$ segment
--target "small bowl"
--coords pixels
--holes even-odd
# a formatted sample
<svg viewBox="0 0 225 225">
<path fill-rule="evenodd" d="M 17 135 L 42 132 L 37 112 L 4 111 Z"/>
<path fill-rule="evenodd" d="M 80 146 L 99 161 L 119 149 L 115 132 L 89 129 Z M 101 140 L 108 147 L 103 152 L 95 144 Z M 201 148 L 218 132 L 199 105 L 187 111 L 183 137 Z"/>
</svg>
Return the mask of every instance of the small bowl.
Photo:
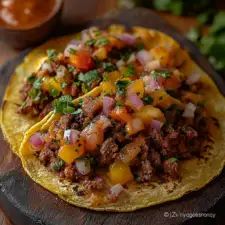
<svg viewBox="0 0 225 225">
<path fill-rule="evenodd" d="M 17 49 L 23 49 L 32 46 L 41 42 L 46 39 L 49 35 L 54 29 L 56 25 L 59 21 L 62 9 L 63 4 L 63 0 L 55 0 L 55 4 L 54 8 L 50 14 L 45 20 L 31 28 L 25 29 L 23 29 L 0 27 L 0 40 L 1 40 L 7 43 L 13 47 Z"/>
</svg>

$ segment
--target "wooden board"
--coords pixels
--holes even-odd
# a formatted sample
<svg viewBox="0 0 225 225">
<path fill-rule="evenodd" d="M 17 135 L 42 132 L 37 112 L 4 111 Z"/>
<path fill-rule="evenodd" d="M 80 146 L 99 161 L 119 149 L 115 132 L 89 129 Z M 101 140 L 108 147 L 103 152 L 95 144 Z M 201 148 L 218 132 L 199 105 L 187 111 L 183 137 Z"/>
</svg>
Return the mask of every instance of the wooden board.
<svg viewBox="0 0 225 225">
<path fill-rule="evenodd" d="M 225 171 L 211 183 L 201 190 L 187 195 L 179 200 L 148 208 L 130 213 L 111 213 L 97 212 L 79 208 L 70 205 L 59 199 L 53 194 L 45 190 L 30 179 L 23 171 L 19 160 L 10 150 L 9 146 L 3 139 L 2 134 L 0 134 L 0 205 L 11 219 L 15 225 L 35 225 L 39 224 L 44 225 L 146 225 L 179 224 L 186 221 L 189 218 L 180 216 L 180 213 L 195 212 L 205 212 L 213 208 L 220 199 L 221 202 L 225 194 Z M 118 12 L 103 20 L 98 20 L 91 23 L 103 27 L 113 23 L 122 23 L 128 26 L 137 25 L 158 29 L 169 34 L 179 41 L 191 54 L 197 63 L 203 67 L 213 78 L 224 95 L 225 95 L 225 86 L 224 82 L 216 72 L 211 67 L 207 61 L 192 44 L 174 30 L 159 17 L 151 11 L 144 9 L 132 9 Z M 6 84 L 16 65 L 21 62 L 24 56 L 25 52 L 1 68 L 0 73 L 0 99 L 2 98 Z"/>
</svg>

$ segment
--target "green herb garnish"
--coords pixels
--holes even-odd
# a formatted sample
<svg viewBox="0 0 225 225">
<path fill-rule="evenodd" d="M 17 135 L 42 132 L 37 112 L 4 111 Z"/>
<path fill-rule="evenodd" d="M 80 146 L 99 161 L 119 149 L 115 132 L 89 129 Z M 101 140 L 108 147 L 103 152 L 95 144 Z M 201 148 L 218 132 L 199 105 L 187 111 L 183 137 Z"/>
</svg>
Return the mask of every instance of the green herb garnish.
<svg viewBox="0 0 225 225">
<path fill-rule="evenodd" d="M 77 115 L 81 113 L 82 113 L 82 109 L 80 108 L 79 108 L 71 114 L 76 115 Z"/>
<path fill-rule="evenodd" d="M 66 82 L 62 82 L 61 85 L 61 86 L 62 89 L 66 88 L 68 84 Z"/>
<path fill-rule="evenodd" d="M 104 62 L 103 65 L 104 70 L 107 72 L 111 72 L 116 70 L 116 66 L 113 64 L 109 62 Z"/>
<path fill-rule="evenodd" d="M 77 51 L 75 49 L 71 48 L 69 48 L 68 52 L 71 54 L 76 54 Z"/>
<path fill-rule="evenodd" d="M 56 50 L 54 49 L 48 49 L 47 51 L 47 55 L 49 59 L 54 61 L 55 60 L 56 60 L 58 54 Z"/>
<path fill-rule="evenodd" d="M 33 88 L 38 89 L 40 89 L 41 88 L 42 80 L 43 79 L 39 78 L 35 80 L 33 84 Z"/>
<path fill-rule="evenodd" d="M 119 80 L 116 82 L 116 86 L 117 92 L 119 95 L 125 95 L 127 86 L 131 83 L 130 82 L 129 80 Z"/>
<path fill-rule="evenodd" d="M 130 64 L 130 66 L 129 64 L 123 74 L 124 77 L 130 77 L 134 75 L 135 75 L 135 71 L 134 66 Z"/>
<path fill-rule="evenodd" d="M 71 96 L 67 95 L 63 96 L 62 96 L 58 99 L 54 100 L 54 104 L 53 102 L 55 112 L 63 114 L 72 113 L 76 110 L 75 109 L 73 102 L 72 103 L 73 98 Z"/>
<path fill-rule="evenodd" d="M 36 76 L 32 74 L 32 75 L 29 76 L 27 80 L 29 82 L 27 83 L 33 84 L 36 78 Z"/>
<path fill-rule="evenodd" d="M 55 98 L 56 96 L 57 98 L 60 94 L 60 93 L 57 89 L 53 88 L 51 89 L 50 90 L 50 95 Z"/>
<path fill-rule="evenodd" d="M 169 78 L 171 73 L 169 71 L 165 70 L 155 70 L 151 71 L 151 74 L 155 80 L 159 77 L 168 78 Z"/>
<path fill-rule="evenodd" d="M 90 39 L 86 41 L 85 44 L 87 46 L 94 46 L 96 42 L 96 40 L 94 39 Z"/>
<path fill-rule="evenodd" d="M 71 74 L 72 73 L 75 71 L 75 67 L 71 65 L 68 65 L 68 70 Z"/>
<path fill-rule="evenodd" d="M 107 45 L 108 43 L 109 45 L 109 40 L 107 38 L 103 37 L 99 38 L 97 41 L 96 39 L 95 46 L 97 46 L 98 47 Z"/>
<path fill-rule="evenodd" d="M 53 170 L 57 172 L 60 171 L 65 164 L 65 163 L 62 159 L 58 159 L 51 165 L 53 166 L 51 166 Z"/>
<path fill-rule="evenodd" d="M 100 76 L 97 70 L 94 70 L 90 71 L 86 73 L 80 73 L 78 76 L 78 80 L 84 83 L 89 86 L 90 85 L 95 81 L 99 80 L 100 78 Z"/>
</svg>

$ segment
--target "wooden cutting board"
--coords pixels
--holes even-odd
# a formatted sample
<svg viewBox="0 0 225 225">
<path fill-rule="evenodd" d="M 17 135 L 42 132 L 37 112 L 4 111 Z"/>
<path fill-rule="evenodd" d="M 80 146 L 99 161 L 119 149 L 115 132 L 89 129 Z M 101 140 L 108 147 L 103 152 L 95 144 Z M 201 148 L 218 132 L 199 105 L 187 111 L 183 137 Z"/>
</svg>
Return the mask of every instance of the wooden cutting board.
<svg viewBox="0 0 225 225">
<path fill-rule="evenodd" d="M 217 202 L 225 197 L 225 171 L 211 183 L 201 190 L 187 195 L 179 200 L 148 208 L 130 213 L 111 213 L 97 212 L 72 206 L 57 198 L 57 196 L 47 191 L 35 183 L 24 173 L 19 160 L 11 151 L 9 146 L 0 133 L 0 205 L 11 219 L 15 225 L 95 225 L 146 225 L 179 224 L 186 221 L 189 218 L 180 216 L 180 213 L 206 212 L 214 207 Z M 137 8 L 138 9 L 120 11 L 113 14 L 104 19 L 97 20 L 86 25 L 97 25 L 101 27 L 105 27 L 112 23 L 121 23 L 128 26 L 139 25 L 160 30 L 172 36 L 180 42 L 182 46 L 188 50 L 194 59 L 207 73 L 211 75 L 223 94 L 225 95 L 225 86 L 224 82 L 221 78 L 212 68 L 207 61 L 191 43 L 178 33 L 153 12 L 145 9 Z M 17 65 L 22 61 L 26 51 L 19 56 L 5 65 L 0 70 L 0 99 L 1 99 L 10 76 Z"/>
</svg>

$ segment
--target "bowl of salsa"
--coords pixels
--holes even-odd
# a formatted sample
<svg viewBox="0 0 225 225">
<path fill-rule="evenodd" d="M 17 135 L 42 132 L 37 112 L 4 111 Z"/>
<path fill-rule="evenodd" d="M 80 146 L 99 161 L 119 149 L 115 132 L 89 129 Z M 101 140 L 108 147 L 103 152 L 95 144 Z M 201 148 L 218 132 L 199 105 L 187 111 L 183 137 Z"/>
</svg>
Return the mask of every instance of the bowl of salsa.
<svg viewBox="0 0 225 225">
<path fill-rule="evenodd" d="M 11 45 L 16 48 L 25 48 L 33 45 L 44 40 L 53 30 L 55 26 L 59 21 L 63 0 L 2 0 L 0 2 L 0 39 L 7 42 Z"/>
</svg>

